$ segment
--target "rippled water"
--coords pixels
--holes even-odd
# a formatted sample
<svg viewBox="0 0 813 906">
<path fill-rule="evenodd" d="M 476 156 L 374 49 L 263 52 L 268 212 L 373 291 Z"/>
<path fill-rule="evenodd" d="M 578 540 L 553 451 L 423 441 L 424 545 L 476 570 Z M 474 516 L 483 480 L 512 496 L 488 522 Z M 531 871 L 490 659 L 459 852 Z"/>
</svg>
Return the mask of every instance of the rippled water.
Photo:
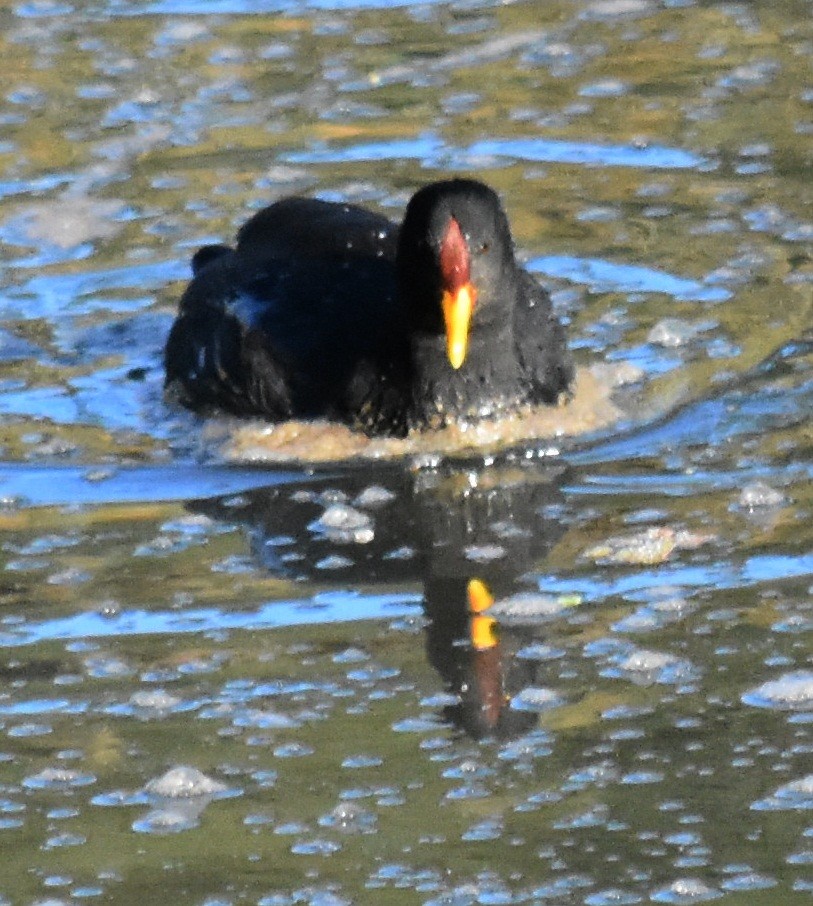
<svg viewBox="0 0 813 906">
<path fill-rule="evenodd" d="M 813 404 L 811 137 L 813 130 L 813 41 L 809 2 L 701 4 L 685 0 L 388 3 L 360 0 L 250 3 L 33 0 L 0 8 L 0 446 L 0 903 L 449 904 L 808 903 L 813 893 L 813 573 L 810 411 Z M 323 469 L 227 464 L 212 441 L 234 426 L 208 426 L 162 401 L 160 353 L 195 247 L 231 237 L 250 211 L 292 191 L 367 203 L 397 219 L 415 186 L 450 172 L 481 175 L 501 192 L 526 264 L 551 290 L 581 365 L 633 378 L 615 395 L 620 417 L 577 438 L 543 437 L 498 456 L 426 457 Z"/>
</svg>

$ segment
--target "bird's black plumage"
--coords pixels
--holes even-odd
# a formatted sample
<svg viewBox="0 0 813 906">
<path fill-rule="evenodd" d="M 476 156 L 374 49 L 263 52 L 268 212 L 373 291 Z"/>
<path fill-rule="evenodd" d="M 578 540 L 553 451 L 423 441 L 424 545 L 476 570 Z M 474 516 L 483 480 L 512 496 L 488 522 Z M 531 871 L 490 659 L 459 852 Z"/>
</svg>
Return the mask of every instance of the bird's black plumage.
<svg viewBox="0 0 813 906">
<path fill-rule="evenodd" d="M 288 198 L 259 211 L 239 230 L 236 247 L 205 246 L 192 258 L 194 276 L 184 294 L 165 349 L 166 381 L 185 405 L 198 410 L 214 408 L 275 419 L 322 416 L 338 419 L 373 434 L 400 434 L 412 427 L 440 427 L 453 422 L 498 415 L 531 403 L 553 403 L 572 381 L 573 368 L 562 327 L 552 312 L 549 295 L 516 262 L 507 218 L 495 193 L 481 182 L 459 179 L 430 184 L 412 196 L 400 229 L 386 218 L 359 207 L 302 198 Z M 472 313 L 452 329 L 445 309 L 461 291 Z M 453 352 L 450 330 L 462 336 Z"/>
</svg>

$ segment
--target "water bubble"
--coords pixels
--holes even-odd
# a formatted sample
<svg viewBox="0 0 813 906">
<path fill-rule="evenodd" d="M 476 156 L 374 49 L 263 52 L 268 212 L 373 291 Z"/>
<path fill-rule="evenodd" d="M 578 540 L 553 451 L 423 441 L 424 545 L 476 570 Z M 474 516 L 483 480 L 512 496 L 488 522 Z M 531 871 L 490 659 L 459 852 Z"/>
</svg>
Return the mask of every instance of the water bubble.
<svg viewBox="0 0 813 906">
<path fill-rule="evenodd" d="M 746 891 L 763 890 L 776 886 L 777 882 L 774 878 L 751 871 L 737 874 L 723 881 L 720 886 L 723 890 L 732 891 Z"/>
<path fill-rule="evenodd" d="M 739 495 L 738 506 L 743 509 L 752 510 L 759 508 L 769 508 L 781 506 L 786 502 L 783 494 L 763 482 L 758 481 L 745 486 Z"/>
<path fill-rule="evenodd" d="M 648 343 L 668 348 L 673 348 L 685 345 L 697 336 L 702 331 L 711 329 L 713 322 L 693 323 L 673 318 L 665 318 L 656 323 L 649 332 L 647 339 Z"/>
<path fill-rule="evenodd" d="M 308 528 L 315 534 L 321 535 L 336 543 L 349 543 L 366 544 L 373 540 L 374 536 L 373 520 L 368 514 L 342 503 L 335 503 L 327 507 L 320 517 L 309 524 Z"/>
<path fill-rule="evenodd" d="M 813 810 L 813 773 L 799 780 L 791 782 L 778 788 L 775 792 L 766 798 L 753 803 L 751 807 L 754 810 L 779 811 L 790 810 Z"/>
<path fill-rule="evenodd" d="M 191 810 L 166 808 L 154 810 L 150 812 L 144 817 L 133 822 L 132 827 L 136 832 L 158 835 L 166 835 L 180 833 L 198 827 L 200 810 L 196 809 Z"/>
<path fill-rule="evenodd" d="M 53 836 L 47 839 L 43 846 L 44 851 L 55 849 L 82 845 L 88 841 L 86 837 L 80 834 L 66 833 Z"/>
<path fill-rule="evenodd" d="M 60 768 L 47 768 L 42 771 L 23 780 L 23 786 L 32 789 L 68 790 L 85 786 L 95 783 L 96 779 L 94 775 L 71 769 L 59 767 Z"/>
<path fill-rule="evenodd" d="M 609 808 L 605 805 L 601 804 L 593 808 L 561 820 L 555 821 L 553 827 L 559 830 L 570 830 L 604 826 L 607 822 L 609 814 Z"/>
<path fill-rule="evenodd" d="M 318 560 L 314 567 L 319 570 L 328 570 L 345 569 L 353 565 L 353 560 L 347 557 L 339 555 L 331 555 Z"/>
<path fill-rule="evenodd" d="M 356 769 L 363 768 L 376 767 L 383 764 L 383 759 L 379 756 L 374 756 L 361 754 L 354 756 L 349 756 L 343 760 L 342 767 Z"/>
<path fill-rule="evenodd" d="M 183 700 L 163 689 L 155 689 L 151 690 L 139 690 L 132 694 L 129 701 L 133 713 L 138 713 L 140 717 L 145 718 L 160 717 L 178 709 Z"/>
<path fill-rule="evenodd" d="M 233 720 L 233 725 L 237 727 L 252 727 L 266 730 L 273 729 L 294 729 L 301 726 L 301 722 L 283 713 L 269 710 L 251 710 L 236 716 Z"/>
<path fill-rule="evenodd" d="M 807 711 L 813 709 L 813 672 L 807 671 L 798 671 L 783 675 L 775 680 L 769 681 L 743 694 L 742 701 L 747 704 L 757 707 L 772 708 L 783 711 Z"/>
<path fill-rule="evenodd" d="M 294 742 L 282 745 L 275 748 L 273 752 L 274 756 L 280 758 L 294 758 L 305 757 L 313 754 L 315 750 L 310 746 L 303 743 Z"/>
<path fill-rule="evenodd" d="M 707 885 L 702 880 L 689 878 L 677 880 L 667 887 L 662 888 L 653 893 L 651 897 L 653 902 L 672 904 L 672 906 L 684 906 L 716 899 L 722 896 L 722 892 Z"/>
<path fill-rule="evenodd" d="M 310 856 L 314 855 L 325 856 L 330 856 L 342 849 L 341 845 L 336 842 L 324 839 L 315 838 L 310 840 L 302 840 L 292 845 L 290 850 L 293 854 Z"/>
<path fill-rule="evenodd" d="M 47 724 L 41 724 L 27 723 L 11 727 L 7 732 L 9 737 L 14 738 L 25 738 L 46 735 L 53 732 L 52 726 Z"/>
<path fill-rule="evenodd" d="M 573 600 L 565 596 L 556 597 L 533 592 L 523 592 L 498 600 L 491 609 L 490 613 L 509 623 L 533 623 L 557 617 L 567 608 L 573 604 Z"/>
<path fill-rule="evenodd" d="M 474 800 L 486 798 L 491 795 L 491 791 L 482 784 L 468 784 L 449 790 L 444 797 L 447 800 L 451 801 Z"/>
<path fill-rule="evenodd" d="M 396 495 L 383 486 L 377 485 L 367 486 L 353 501 L 355 507 L 366 508 L 375 508 L 380 507 L 392 501 Z"/>
<path fill-rule="evenodd" d="M 517 651 L 515 657 L 526 660 L 540 662 L 557 659 L 564 657 L 566 653 L 565 649 L 557 648 L 541 643 L 533 643 L 522 648 Z"/>
<path fill-rule="evenodd" d="M 527 687 L 511 698 L 511 708 L 518 711 L 527 711 L 539 713 L 561 706 L 564 702 L 564 698 L 558 693 L 548 688 L 536 687 Z"/>
<path fill-rule="evenodd" d="M 465 758 L 455 765 L 444 770 L 442 776 L 446 778 L 461 779 L 481 778 L 492 776 L 495 772 L 493 768 L 475 760 L 470 758 Z"/>
<path fill-rule="evenodd" d="M 600 98 L 609 97 L 620 97 L 629 92 L 629 84 L 619 79 L 609 79 L 604 79 L 582 86 L 578 92 L 580 96 Z"/>
<path fill-rule="evenodd" d="M 224 784 L 210 778 L 194 767 L 180 765 L 169 770 L 160 777 L 149 781 L 144 788 L 147 793 L 156 796 L 176 799 L 180 798 L 187 799 L 206 796 L 212 796 L 226 792 L 227 788 Z"/>
<path fill-rule="evenodd" d="M 370 654 L 360 649 L 351 647 L 335 654 L 332 659 L 334 663 L 343 664 L 350 664 L 364 662 L 370 660 Z"/>
<path fill-rule="evenodd" d="M 416 552 L 414 548 L 410 546 L 405 545 L 384 553 L 382 560 L 408 560 L 414 558 Z"/>
<path fill-rule="evenodd" d="M 334 829 L 346 834 L 371 834 L 376 832 L 377 817 L 371 812 L 362 808 L 354 802 L 342 802 L 331 811 L 319 819 L 319 824 L 324 827 Z"/>
<path fill-rule="evenodd" d="M 464 554 L 467 560 L 478 563 L 486 563 L 503 558 L 506 554 L 505 548 L 499 545 L 472 545 L 465 547 Z"/>
<path fill-rule="evenodd" d="M 601 671 L 604 676 L 627 679 L 639 685 L 664 684 L 683 684 L 697 679 L 699 671 L 687 660 L 668 653 L 639 648 L 627 642 L 615 639 L 600 639 L 585 646 L 585 655 L 600 657 L 608 662 L 608 666 Z"/>
<path fill-rule="evenodd" d="M 610 888 L 587 896 L 584 902 L 586 906 L 629 906 L 642 902 L 643 897 L 634 893 L 615 888 Z"/>
<path fill-rule="evenodd" d="M 630 785 L 636 785 L 658 783 L 664 780 L 664 773 L 655 771 L 636 771 L 623 775 L 620 779 L 620 783 Z"/>
<path fill-rule="evenodd" d="M 563 785 L 563 789 L 569 791 L 580 790 L 590 786 L 602 788 L 618 781 L 619 773 L 618 768 L 610 762 L 603 762 L 594 765 L 590 765 L 571 773 Z"/>
<path fill-rule="evenodd" d="M 124 661 L 114 656 L 99 655 L 85 659 L 84 666 L 89 676 L 99 679 L 103 679 L 122 678 L 130 676 L 135 672 L 131 666 Z"/>
</svg>

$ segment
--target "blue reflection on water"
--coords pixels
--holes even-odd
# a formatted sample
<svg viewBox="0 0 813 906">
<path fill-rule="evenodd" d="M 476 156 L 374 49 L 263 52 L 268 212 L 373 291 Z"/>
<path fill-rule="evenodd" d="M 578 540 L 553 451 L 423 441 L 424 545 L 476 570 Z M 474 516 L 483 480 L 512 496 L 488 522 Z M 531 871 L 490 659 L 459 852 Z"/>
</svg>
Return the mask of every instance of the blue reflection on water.
<svg viewBox="0 0 813 906">
<path fill-rule="evenodd" d="M 707 445 L 711 447 L 728 444 L 741 437 L 785 429 L 807 419 L 813 397 L 813 383 L 807 381 L 798 387 L 783 387 L 781 393 L 766 392 L 757 384 L 743 385 L 715 398 L 701 400 L 669 415 L 667 419 L 603 441 L 591 448 L 576 451 L 568 457 L 569 461 L 583 465 L 594 463 L 606 464 L 656 455 L 685 446 Z M 799 472 L 800 464 L 795 464 L 788 477 Z"/>
<path fill-rule="evenodd" d="M 505 156 L 522 160 L 557 163 L 573 163 L 604 166 L 625 166 L 662 169 L 686 169 L 705 168 L 709 164 L 704 158 L 687 151 L 656 144 L 643 146 L 600 144 L 531 137 L 529 138 L 486 140 L 475 143 L 468 148 L 468 154 L 475 156 Z"/>
<path fill-rule="evenodd" d="M 609 597 L 620 596 L 630 600 L 649 600 L 653 589 L 666 587 L 690 589 L 695 588 L 725 589 L 746 587 L 765 582 L 791 579 L 813 575 L 813 553 L 796 556 L 790 555 L 765 555 L 750 557 L 740 564 L 717 562 L 698 564 L 677 564 L 650 570 L 635 569 L 631 572 L 620 575 L 614 573 L 602 582 L 599 571 L 590 577 L 567 576 L 563 578 L 552 575 L 538 576 L 538 587 L 546 594 L 582 594 L 586 599 L 596 601 Z"/>
<path fill-rule="evenodd" d="M 624 166 L 648 169 L 702 169 L 709 165 L 705 159 L 688 151 L 657 145 L 642 147 L 556 140 L 539 137 L 512 139 L 493 139 L 476 142 L 464 148 L 451 147 L 433 133 L 427 133 L 417 138 L 356 144 L 345 146 L 318 146 L 306 151 L 292 152 L 280 157 L 288 163 L 339 163 L 407 159 L 422 161 L 426 167 L 462 168 L 486 158 L 503 158 L 507 164 L 510 160 L 523 160 L 531 162 L 565 163 L 601 166 Z"/>
<path fill-rule="evenodd" d="M 266 469 L 188 466 L 114 468 L 107 472 L 100 468 L 45 466 L 40 467 L 23 463 L 0 463 L 0 498 L 7 500 L 23 500 L 26 507 L 55 506 L 70 504 L 91 505 L 190 500 L 235 494 L 253 489 L 293 483 L 306 483 L 315 479 L 303 472 Z"/>
<path fill-rule="evenodd" d="M 24 622 L 0 632 L 0 648 L 29 645 L 48 640 L 62 640 L 119 637 L 137 635 L 169 634 L 231 630 L 259 630 L 291 626 L 419 616 L 422 612 L 420 595 L 414 593 L 362 595 L 351 592 L 334 592 L 303 600 L 270 602 L 256 609 L 236 612 L 232 609 L 208 608 L 191 609 L 183 612 L 158 610 L 125 610 L 112 616 L 95 613 L 81 613 L 71 616 L 38 622 Z"/>
<path fill-rule="evenodd" d="M 0 395 L 0 415 L 9 416 L 23 416 L 34 419 L 52 420 L 61 423 L 76 423 L 81 416 L 75 400 L 63 388 L 47 387 L 29 389 L 22 391 Z"/>
<path fill-rule="evenodd" d="M 160 610 L 126 610 L 111 616 L 98 613 L 84 613 L 40 622 L 28 621 L 8 627 L 0 635 L 0 647 L 18 647 L 45 641 L 236 630 L 260 630 L 293 626 L 420 616 L 422 596 L 414 592 L 364 595 L 349 591 L 336 591 L 307 599 L 269 602 L 255 609 L 237 612 L 216 607 L 192 609 L 183 612 Z M 602 581 L 597 573 L 590 577 L 544 575 L 537 578 L 539 588 L 547 594 L 581 594 L 591 602 L 619 596 L 632 601 L 648 599 L 653 590 L 667 586 L 677 588 L 740 588 L 766 582 L 813 575 L 813 554 L 798 555 L 761 555 L 748 558 L 740 565 L 729 563 L 679 564 L 648 570 L 637 569 L 621 575 L 615 574 Z"/>
<path fill-rule="evenodd" d="M 724 288 L 707 286 L 700 282 L 675 276 L 666 272 L 641 266 L 617 263 L 599 259 L 557 255 L 536 257 L 527 263 L 528 269 L 550 276 L 588 285 L 594 292 L 635 292 L 664 293 L 682 301 L 720 302 L 731 297 L 731 293 Z"/>
<path fill-rule="evenodd" d="M 37 178 L 29 178 L 6 180 L 0 181 L 0 199 L 16 195 L 25 195 L 46 192 L 73 181 L 74 177 L 71 173 L 60 172 Z"/>
<path fill-rule="evenodd" d="M 172 281 L 189 277 L 189 266 L 184 262 L 172 260 L 103 270 L 92 270 L 54 274 L 38 274 L 20 285 L 7 290 L 3 303 L 4 316 L 8 318 L 33 319 L 43 318 L 69 311 L 74 314 L 85 314 L 96 311 L 109 312 L 113 311 L 126 312 L 147 308 L 155 302 L 151 296 L 142 295 L 146 290 L 162 288 Z M 138 298 L 113 298 L 98 296 L 102 291 L 133 289 L 138 290 Z"/>
<path fill-rule="evenodd" d="M 752 466 L 730 471 L 713 472 L 696 469 L 690 472 L 625 474 L 621 475 L 607 474 L 588 474 L 582 478 L 581 483 L 564 485 L 563 491 L 582 497 L 619 495 L 628 496 L 638 494 L 647 496 L 688 497 L 715 491 L 738 490 L 748 483 L 756 481 L 768 482 L 775 479 L 775 472 L 769 466 Z M 787 468 L 783 476 L 784 482 L 813 480 L 813 464 L 796 464 Z M 579 455 L 578 451 L 567 457 L 569 463 L 590 461 L 588 457 Z"/>
</svg>

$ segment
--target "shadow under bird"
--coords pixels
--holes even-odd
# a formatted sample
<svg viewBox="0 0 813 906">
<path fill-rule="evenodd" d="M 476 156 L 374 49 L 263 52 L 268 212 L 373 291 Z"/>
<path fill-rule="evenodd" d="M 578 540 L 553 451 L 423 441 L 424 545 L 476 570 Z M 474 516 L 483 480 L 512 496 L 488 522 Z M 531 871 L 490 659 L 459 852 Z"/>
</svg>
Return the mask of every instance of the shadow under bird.
<svg viewBox="0 0 813 906">
<path fill-rule="evenodd" d="M 286 198 L 258 212 L 239 230 L 235 248 L 215 244 L 201 248 L 191 261 L 194 275 L 183 296 L 165 348 L 166 387 L 181 403 L 197 411 L 223 411 L 275 420 L 318 417 L 340 421 L 371 435 L 402 435 L 412 429 L 434 428 L 510 414 L 532 404 L 554 404 L 572 382 L 573 368 L 563 328 L 552 311 L 549 295 L 516 261 L 507 217 L 494 190 L 476 180 L 454 179 L 426 185 L 411 198 L 400 228 L 382 215 L 354 205 L 297 197 Z"/>
</svg>

